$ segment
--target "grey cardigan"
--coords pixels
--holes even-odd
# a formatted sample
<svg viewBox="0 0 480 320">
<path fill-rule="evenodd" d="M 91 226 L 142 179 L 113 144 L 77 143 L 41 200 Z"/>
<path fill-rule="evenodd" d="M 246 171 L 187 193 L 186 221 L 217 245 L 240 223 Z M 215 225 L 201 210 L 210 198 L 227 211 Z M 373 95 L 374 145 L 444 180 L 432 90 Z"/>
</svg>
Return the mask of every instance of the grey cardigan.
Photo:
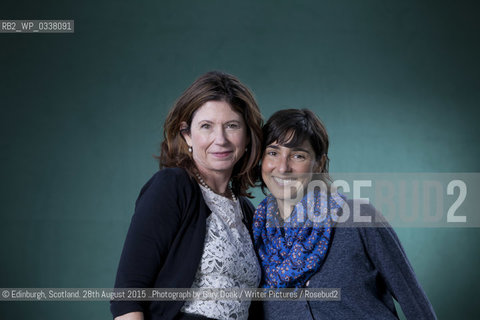
<svg viewBox="0 0 480 320">
<path fill-rule="evenodd" d="M 382 222 L 380 227 L 335 227 L 332 241 L 324 263 L 321 268 L 308 282 L 308 287 L 321 288 L 341 288 L 341 301 L 312 301 L 306 302 L 286 301 L 264 301 L 263 306 L 264 318 L 277 320 L 291 319 L 398 319 L 393 298 L 398 301 L 407 319 L 436 319 L 434 311 L 419 283 L 395 232 L 386 222 Z M 361 205 L 362 216 L 377 216 L 378 212 L 370 205 Z M 348 201 L 348 205 L 352 208 L 352 201 Z"/>
</svg>

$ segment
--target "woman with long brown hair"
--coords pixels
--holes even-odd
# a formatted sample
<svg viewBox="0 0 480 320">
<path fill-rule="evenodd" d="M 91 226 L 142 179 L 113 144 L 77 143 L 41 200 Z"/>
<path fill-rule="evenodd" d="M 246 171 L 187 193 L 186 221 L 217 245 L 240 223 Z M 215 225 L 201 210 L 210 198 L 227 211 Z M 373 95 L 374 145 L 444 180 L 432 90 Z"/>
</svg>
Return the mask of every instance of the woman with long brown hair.
<svg viewBox="0 0 480 320">
<path fill-rule="evenodd" d="M 221 72 L 209 72 L 196 80 L 181 96 L 170 111 L 165 122 L 160 161 L 161 170 L 154 175 L 141 190 L 124 246 L 117 273 L 115 288 L 249 288 L 258 286 L 260 279 L 260 270 L 247 226 L 251 226 L 254 208 L 248 199 L 247 188 L 254 186 L 255 178 L 254 169 L 259 160 L 261 152 L 261 115 L 251 91 L 235 77 Z M 153 301 L 143 302 L 114 300 L 111 304 L 111 311 L 115 319 L 244 319 L 248 317 L 249 301 Z"/>
</svg>

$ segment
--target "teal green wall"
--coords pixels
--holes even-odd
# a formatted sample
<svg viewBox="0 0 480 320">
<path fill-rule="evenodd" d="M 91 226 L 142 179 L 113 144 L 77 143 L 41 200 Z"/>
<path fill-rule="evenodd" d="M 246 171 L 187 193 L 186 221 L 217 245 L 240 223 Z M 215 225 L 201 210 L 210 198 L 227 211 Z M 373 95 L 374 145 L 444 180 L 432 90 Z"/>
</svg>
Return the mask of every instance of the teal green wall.
<svg viewBox="0 0 480 320">
<path fill-rule="evenodd" d="M 1 181 L 0 262 L 0 287 L 111 287 L 135 200 L 141 186 L 158 168 L 153 156 L 158 153 L 163 120 L 171 104 L 197 76 L 213 68 L 233 73 L 253 89 L 265 118 L 278 109 L 289 107 L 309 107 L 324 120 L 331 138 L 331 172 L 480 172 L 479 147 L 480 128 L 478 124 L 480 57 L 478 7 L 473 1 L 239 1 L 103 1 L 88 2 L 81 1 L 1 2 L 0 19 L 75 19 L 75 34 L 0 34 L 0 177 Z M 480 281 L 480 229 L 398 229 L 398 233 L 421 282 L 440 319 L 470 319 L 478 315 L 477 300 Z M 104 319 L 110 317 L 107 302 L 0 303 L 0 319 Z"/>
</svg>

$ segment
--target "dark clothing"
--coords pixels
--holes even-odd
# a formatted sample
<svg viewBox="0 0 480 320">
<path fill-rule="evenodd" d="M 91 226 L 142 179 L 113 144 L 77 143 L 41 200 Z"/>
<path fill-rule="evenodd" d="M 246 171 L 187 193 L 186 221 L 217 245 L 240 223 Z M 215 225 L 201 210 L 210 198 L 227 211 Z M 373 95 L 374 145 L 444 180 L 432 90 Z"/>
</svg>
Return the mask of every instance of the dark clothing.
<svg viewBox="0 0 480 320">
<path fill-rule="evenodd" d="M 418 281 L 395 232 L 385 221 L 373 227 L 335 227 L 332 242 L 323 265 L 320 269 L 307 283 L 307 287 L 316 288 L 340 288 L 341 301 L 313 301 L 305 302 L 285 301 L 279 302 L 266 300 L 263 304 L 265 318 L 277 320 L 290 319 L 398 319 L 392 297 L 398 301 L 407 319 L 436 319 L 434 311 Z M 362 205 L 362 216 L 378 216 L 373 207 L 369 205 Z M 352 208 L 351 200 L 347 203 Z"/>
<path fill-rule="evenodd" d="M 209 318 L 201 315 L 193 314 L 189 314 L 181 312 L 179 312 L 175 318 L 174 320 L 214 320 L 216 319 Z"/>
<path fill-rule="evenodd" d="M 135 211 L 127 234 L 116 277 L 115 288 L 191 288 L 203 251 L 206 231 L 206 220 L 211 212 L 204 201 L 200 188 L 195 180 L 191 179 L 185 170 L 180 168 L 166 168 L 156 173 L 143 187 L 136 202 Z M 184 302 L 180 301 L 111 301 L 111 311 L 114 317 L 131 312 L 140 311 L 144 313 L 145 319 L 174 319 Z M 254 209 L 250 201 L 243 197 L 239 197 L 240 204 L 245 218 L 244 222 L 250 231 Z"/>
</svg>

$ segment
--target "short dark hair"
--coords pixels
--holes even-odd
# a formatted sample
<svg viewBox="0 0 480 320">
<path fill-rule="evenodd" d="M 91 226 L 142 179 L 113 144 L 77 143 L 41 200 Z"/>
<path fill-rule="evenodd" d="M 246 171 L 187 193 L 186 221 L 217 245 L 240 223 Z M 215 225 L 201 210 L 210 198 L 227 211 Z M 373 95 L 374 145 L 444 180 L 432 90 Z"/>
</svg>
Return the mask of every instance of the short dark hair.
<svg viewBox="0 0 480 320">
<path fill-rule="evenodd" d="M 167 116 L 164 126 L 164 140 L 161 145 L 160 168 L 169 167 L 182 167 L 192 176 L 195 165 L 181 131 L 181 122 L 186 122 L 189 129 L 194 113 L 208 101 L 223 101 L 227 103 L 237 112 L 242 115 L 248 129 L 247 134 L 249 138 L 248 152 L 235 164 L 232 174 L 232 190 L 240 196 L 250 196 L 246 189 L 255 185 L 255 168 L 261 156 L 262 117 L 253 95 L 249 89 L 234 76 L 218 71 L 211 71 L 197 78 L 190 87 L 186 89 L 176 102 Z"/>
<path fill-rule="evenodd" d="M 263 128 L 262 156 L 268 146 L 274 142 L 286 147 L 291 148 L 300 146 L 305 141 L 309 141 L 315 153 L 315 160 L 322 164 L 319 171 L 321 179 L 328 184 L 330 180 L 328 173 L 329 161 L 328 155 L 329 141 L 328 135 L 325 127 L 320 119 L 310 109 L 285 109 L 276 112 L 268 119 Z M 257 173 L 263 192 L 266 186 L 261 178 L 260 167 Z"/>
</svg>

